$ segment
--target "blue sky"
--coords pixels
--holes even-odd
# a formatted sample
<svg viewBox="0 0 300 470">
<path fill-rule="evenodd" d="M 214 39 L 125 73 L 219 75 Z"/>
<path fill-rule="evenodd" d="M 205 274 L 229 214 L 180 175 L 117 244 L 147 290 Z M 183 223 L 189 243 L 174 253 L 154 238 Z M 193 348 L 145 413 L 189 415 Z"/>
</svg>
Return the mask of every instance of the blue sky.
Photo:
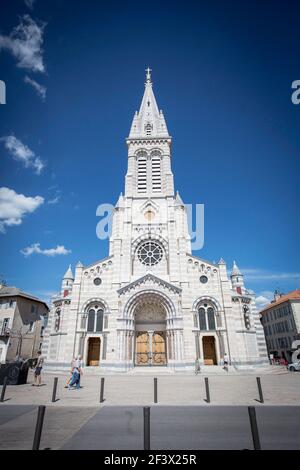
<svg viewBox="0 0 300 470">
<path fill-rule="evenodd" d="M 205 246 L 196 255 L 216 262 L 222 255 L 230 269 L 234 258 L 245 273 L 247 286 L 255 290 L 262 303 L 276 287 L 286 291 L 300 287 L 299 246 L 300 227 L 299 208 L 300 107 L 291 102 L 291 83 L 300 78 L 299 44 L 300 40 L 299 17 L 300 8 L 296 1 L 223 1 L 105 2 L 93 0 L 70 2 L 66 0 L 1 0 L 0 31 L 0 79 L 5 81 L 7 89 L 7 105 L 0 105 L 0 242 L 1 250 L 0 271 L 8 283 L 45 298 L 59 288 L 61 277 L 70 263 L 74 266 L 79 260 L 86 265 L 108 255 L 108 243 L 96 238 L 96 207 L 103 202 L 115 203 L 124 186 L 127 158 L 125 139 L 128 134 L 134 111 L 138 109 L 143 91 L 145 69 L 149 64 L 153 71 L 154 90 L 159 106 L 163 109 L 170 133 L 173 137 L 173 169 L 176 187 L 185 203 L 205 203 Z"/>
</svg>

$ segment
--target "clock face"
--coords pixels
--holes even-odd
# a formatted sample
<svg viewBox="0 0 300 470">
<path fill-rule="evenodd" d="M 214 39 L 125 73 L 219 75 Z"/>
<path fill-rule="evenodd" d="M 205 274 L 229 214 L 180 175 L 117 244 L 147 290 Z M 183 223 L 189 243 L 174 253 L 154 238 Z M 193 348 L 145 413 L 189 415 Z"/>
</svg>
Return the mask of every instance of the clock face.
<svg viewBox="0 0 300 470">
<path fill-rule="evenodd" d="M 200 282 L 204 284 L 208 282 L 208 280 L 207 276 L 204 276 L 204 275 L 200 277 Z"/>
</svg>

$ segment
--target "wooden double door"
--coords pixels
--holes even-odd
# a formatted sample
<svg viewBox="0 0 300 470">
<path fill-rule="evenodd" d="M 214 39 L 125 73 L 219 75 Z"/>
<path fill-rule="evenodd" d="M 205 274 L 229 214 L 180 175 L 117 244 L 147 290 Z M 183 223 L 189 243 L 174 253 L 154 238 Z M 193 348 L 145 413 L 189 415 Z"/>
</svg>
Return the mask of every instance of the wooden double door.
<svg viewBox="0 0 300 470">
<path fill-rule="evenodd" d="M 92 337 L 90 338 L 89 339 L 88 348 L 88 352 L 87 365 L 90 366 L 98 366 L 100 361 L 100 351 L 101 341 L 99 337 Z"/>
<path fill-rule="evenodd" d="M 136 365 L 155 365 L 164 365 L 167 363 L 166 352 L 166 336 L 164 331 L 155 331 L 150 333 L 146 331 L 136 332 L 136 354 L 135 352 L 136 359 L 135 361 Z"/>
<path fill-rule="evenodd" d="M 204 364 L 207 365 L 217 365 L 217 358 L 216 351 L 215 338 L 212 336 L 204 336 L 203 339 L 203 346 Z"/>
</svg>

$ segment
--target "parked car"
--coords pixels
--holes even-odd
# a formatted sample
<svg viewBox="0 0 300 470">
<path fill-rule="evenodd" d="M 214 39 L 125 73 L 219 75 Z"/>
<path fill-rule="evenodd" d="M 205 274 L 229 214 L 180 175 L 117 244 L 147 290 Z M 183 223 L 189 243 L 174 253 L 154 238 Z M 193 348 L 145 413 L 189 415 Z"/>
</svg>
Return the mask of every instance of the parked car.
<svg viewBox="0 0 300 470">
<path fill-rule="evenodd" d="M 300 361 L 295 362 L 290 364 L 288 364 L 287 368 L 288 370 L 293 372 L 296 371 L 300 371 Z"/>
</svg>

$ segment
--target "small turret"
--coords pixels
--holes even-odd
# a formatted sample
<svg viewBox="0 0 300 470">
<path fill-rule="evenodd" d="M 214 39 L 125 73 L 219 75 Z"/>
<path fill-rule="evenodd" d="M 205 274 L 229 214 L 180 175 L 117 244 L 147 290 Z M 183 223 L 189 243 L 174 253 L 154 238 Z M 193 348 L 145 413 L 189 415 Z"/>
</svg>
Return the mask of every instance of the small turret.
<svg viewBox="0 0 300 470">
<path fill-rule="evenodd" d="M 62 281 L 61 292 L 62 296 L 66 297 L 71 291 L 73 286 L 74 278 L 71 267 L 71 265 L 69 265 L 69 267 L 64 276 Z"/>
<path fill-rule="evenodd" d="M 235 261 L 234 260 L 232 269 L 231 278 L 232 288 L 237 290 L 237 292 L 242 293 L 240 289 L 244 288 L 244 279 L 243 275 L 239 269 Z"/>
</svg>

